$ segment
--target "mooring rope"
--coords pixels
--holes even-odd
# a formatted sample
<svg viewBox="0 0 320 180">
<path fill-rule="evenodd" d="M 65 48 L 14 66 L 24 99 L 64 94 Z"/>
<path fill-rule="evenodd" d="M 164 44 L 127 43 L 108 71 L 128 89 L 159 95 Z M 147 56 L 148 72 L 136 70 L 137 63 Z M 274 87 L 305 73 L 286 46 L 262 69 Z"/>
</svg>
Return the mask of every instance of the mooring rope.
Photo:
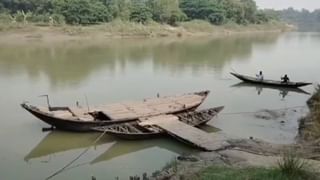
<svg viewBox="0 0 320 180">
<path fill-rule="evenodd" d="M 278 111 L 287 110 L 299 108 L 308 108 L 305 106 L 294 106 L 292 107 L 283 108 L 273 109 L 261 109 L 263 110 L 274 111 Z M 252 112 L 254 111 L 249 112 L 251 111 L 247 112 L 236 112 L 224 113 L 220 113 L 220 115 L 231 115 L 246 114 L 253 114 L 259 112 L 257 111 Z"/>
<path fill-rule="evenodd" d="M 63 167 L 55 172 L 51 175 L 46 178 L 46 180 L 48 180 L 61 173 L 67 168 L 71 165 L 83 155 L 94 145 L 106 134 L 106 131 L 102 132 L 104 133 L 100 133 L 102 134 L 96 138 L 90 146 L 83 151 L 75 158 L 68 163 Z"/>
</svg>

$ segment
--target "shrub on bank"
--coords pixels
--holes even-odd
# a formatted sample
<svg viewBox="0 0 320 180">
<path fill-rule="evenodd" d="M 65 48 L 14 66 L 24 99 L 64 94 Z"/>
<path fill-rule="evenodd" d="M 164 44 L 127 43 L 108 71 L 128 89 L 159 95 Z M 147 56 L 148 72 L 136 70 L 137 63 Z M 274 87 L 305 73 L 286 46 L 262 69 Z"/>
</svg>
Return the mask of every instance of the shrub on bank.
<svg viewBox="0 0 320 180">
<path fill-rule="evenodd" d="M 13 20 L 10 18 L 12 18 L 9 14 L 5 13 L 1 13 L 0 16 L 0 23 L 9 23 Z"/>
<path fill-rule="evenodd" d="M 30 12 L 24 13 L 26 12 L 20 11 L 18 11 L 18 12 L 12 15 L 11 15 L 8 13 L 1 13 L 0 16 L 0 23 L 4 25 L 8 25 L 9 28 L 9 24 L 22 23 L 28 24 L 29 23 L 37 25 L 39 24 L 46 25 L 58 25 L 65 24 L 65 19 L 63 15 L 57 14 L 34 14 Z"/>
<path fill-rule="evenodd" d="M 299 177 L 309 179 L 306 177 L 308 177 L 306 169 L 307 167 L 307 163 L 303 160 L 298 157 L 295 153 L 288 151 L 289 152 L 285 152 L 282 157 L 278 162 L 278 168 L 283 176 L 294 179 L 295 177 Z"/>
</svg>

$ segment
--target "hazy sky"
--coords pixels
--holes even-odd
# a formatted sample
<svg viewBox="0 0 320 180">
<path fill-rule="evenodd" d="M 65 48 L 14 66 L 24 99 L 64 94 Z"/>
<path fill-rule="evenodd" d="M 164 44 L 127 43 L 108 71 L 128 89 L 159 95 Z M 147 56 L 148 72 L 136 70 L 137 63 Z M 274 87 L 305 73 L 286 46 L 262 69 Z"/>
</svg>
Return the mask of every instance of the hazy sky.
<svg viewBox="0 0 320 180">
<path fill-rule="evenodd" d="M 281 9 L 285 9 L 291 7 L 295 8 L 296 9 L 300 9 L 304 8 L 309 10 L 320 9 L 320 0 L 255 0 L 259 8 L 268 8 Z"/>
</svg>

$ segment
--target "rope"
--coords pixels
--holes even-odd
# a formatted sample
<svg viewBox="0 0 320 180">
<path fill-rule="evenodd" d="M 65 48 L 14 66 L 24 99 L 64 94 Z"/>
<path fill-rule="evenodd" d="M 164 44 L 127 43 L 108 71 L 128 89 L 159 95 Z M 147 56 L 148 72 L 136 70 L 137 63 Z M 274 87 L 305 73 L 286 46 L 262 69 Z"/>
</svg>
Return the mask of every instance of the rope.
<svg viewBox="0 0 320 180">
<path fill-rule="evenodd" d="M 96 138 L 91 145 L 82 152 L 75 158 L 68 163 L 63 167 L 55 172 L 51 175 L 46 178 L 46 180 L 48 180 L 61 173 L 67 168 L 71 165 L 83 155 L 91 148 L 91 146 L 95 145 L 106 133 L 106 131 L 102 132 L 104 133 L 100 133 L 102 134 Z"/>
<path fill-rule="evenodd" d="M 294 107 L 283 108 L 273 109 L 269 109 L 267 110 L 274 111 L 279 111 L 292 109 L 301 108 L 306 108 L 306 106 L 292 106 Z M 253 114 L 257 112 L 257 111 L 253 112 L 237 112 L 225 113 L 221 113 L 221 115 L 230 115 L 245 114 Z"/>
</svg>

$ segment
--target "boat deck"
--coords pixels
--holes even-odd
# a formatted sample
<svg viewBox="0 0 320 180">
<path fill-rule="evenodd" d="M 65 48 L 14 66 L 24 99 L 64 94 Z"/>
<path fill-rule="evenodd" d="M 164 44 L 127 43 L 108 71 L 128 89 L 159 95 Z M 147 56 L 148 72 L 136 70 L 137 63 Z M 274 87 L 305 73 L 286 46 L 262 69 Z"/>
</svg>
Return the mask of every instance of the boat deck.
<svg viewBox="0 0 320 180">
<path fill-rule="evenodd" d="M 177 119 L 179 118 L 173 115 L 162 115 L 160 116 L 140 119 L 141 121 L 138 125 L 145 126 L 155 126 L 159 127 L 164 130 L 170 135 L 177 139 L 182 141 L 186 143 L 207 151 L 213 151 L 221 149 L 228 145 L 226 141 L 220 137 L 205 132 L 200 129 L 193 127 L 182 122 Z"/>
<path fill-rule="evenodd" d="M 171 96 L 166 96 L 153 98 L 135 102 L 127 102 L 104 105 L 93 106 L 89 108 L 85 108 L 78 104 L 74 107 L 59 107 L 59 109 L 51 110 L 47 107 L 35 107 L 40 111 L 58 118 L 77 120 L 87 122 L 91 122 L 95 121 L 95 117 L 92 114 L 100 113 L 106 116 L 102 118 L 113 121 L 123 121 L 137 119 L 140 117 L 144 117 L 155 116 L 163 114 L 169 114 L 176 113 L 193 109 L 200 105 L 204 100 L 207 96 L 207 92 L 204 91 L 202 95 L 200 91 L 199 93 L 193 93 Z"/>
<path fill-rule="evenodd" d="M 181 111 L 195 107 L 200 104 L 204 100 L 203 96 L 192 94 L 187 94 L 182 96 L 170 97 L 163 97 L 152 99 L 146 99 L 140 102 L 132 102 L 120 103 L 108 105 L 97 106 L 90 109 L 94 111 L 98 111 L 102 112 L 113 120 L 132 119 L 140 117 L 152 116 L 161 114 L 165 114 L 177 112 Z"/>
</svg>

